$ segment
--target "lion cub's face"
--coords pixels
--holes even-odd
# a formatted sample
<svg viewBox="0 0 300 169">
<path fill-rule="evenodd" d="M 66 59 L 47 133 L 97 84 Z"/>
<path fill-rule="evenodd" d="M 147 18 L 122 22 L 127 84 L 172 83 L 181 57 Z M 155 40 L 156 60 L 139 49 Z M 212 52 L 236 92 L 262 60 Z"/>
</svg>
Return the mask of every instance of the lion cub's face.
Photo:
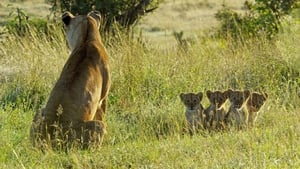
<svg viewBox="0 0 300 169">
<path fill-rule="evenodd" d="M 184 104 L 186 106 L 187 110 L 196 110 L 200 108 L 201 108 L 201 102 L 203 97 L 203 93 L 201 92 L 200 92 L 196 94 L 192 93 L 181 93 L 180 96 L 181 100 Z"/>
<path fill-rule="evenodd" d="M 95 25 L 95 29 L 99 29 L 101 16 L 100 15 L 98 12 L 91 12 L 87 15 L 81 15 L 75 16 L 69 12 L 65 12 L 62 16 L 62 20 L 64 24 L 66 32 L 66 36 L 68 43 L 68 44 L 72 51 L 73 50 L 80 45 L 84 41 L 87 36 L 88 29 L 91 29 L 92 25 Z M 93 22 L 91 26 L 90 22 Z"/>
<path fill-rule="evenodd" d="M 247 103 L 248 105 L 249 106 L 250 106 L 256 109 L 255 111 L 258 111 L 264 104 L 268 97 L 268 94 L 263 92 L 264 93 L 253 92 L 250 97 Z"/>
<path fill-rule="evenodd" d="M 228 91 L 228 97 L 233 107 L 238 108 L 240 108 L 245 102 L 249 97 L 250 95 L 250 91 L 248 90 L 242 91 L 236 90 L 234 91 L 230 89 Z"/>
<path fill-rule="evenodd" d="M 207 97 L 212 105 L 214 105 L 218 108 L 220 108 L 226 101 L 228 97 L 228 91 L 223 92 L 219 91 L 215 91 L 213 92 L 209 90 L 206 93 Z"/>
</svg>

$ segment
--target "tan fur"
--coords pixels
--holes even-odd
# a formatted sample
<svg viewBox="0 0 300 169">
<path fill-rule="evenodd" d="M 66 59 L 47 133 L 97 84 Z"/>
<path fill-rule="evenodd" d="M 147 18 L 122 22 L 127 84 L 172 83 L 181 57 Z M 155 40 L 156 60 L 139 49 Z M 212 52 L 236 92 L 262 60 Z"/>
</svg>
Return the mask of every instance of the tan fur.
<svg viewBox="0 0 300 169">
<path fill-rule="evenodd" d="M 225 92 L 217 91 L 211 92 L 213 91 L 208 90 L 206 93 L 208 100 L 209 98 L 210 103 L 209 107 L 205 109 L 204 113 L 205 113 L 206 118 L 205 120 L 205 124 L 206 128 L 212 128 L 223 129 L 225 128 L 224 121 L 225 116 L 227 112 L 225 106 L 224 106 L 226 101 L 228 97 L 228 93 L 226 90 Z"/>
<path fill-rule="evenodd" d="M 203 93 L 201 92 L 200 92 L 196 94 L 194 93 L 181 93 L 180 96 L 181 100 L 184 104 L 186 108 L 186 113 L 185 111 L 186 118 L 188 125 L 189 129 L 189 133 L 192 135 L 200 129 L 204 128 L 203 127 L 204 120 L 205 116 L 203 112 L 203 107 L 201 103 L 203 97 Z"/>
<path fill-rule="evenodd" d="M 260 109 L 264 104 L 268 97 L 268 94 L 263 92 L 262 93 L 254 92 L 252 92 L 247 102 L 247 108 L 249 113 L 248 124 L 248 125 L 253 126 L 256 120 Z"/>
<path fill-rule="evenodd" d="M 80 142 L 84 148 L 88 147 L 90 142 L 100 145 L 102 141 L 105 130 L 105 126 L 103 122 L 103 118 L 106 108 L 107 98 L 111 83 L 109 66 L 107 53 L 101 41 L 98 26 L 100 22 L 100 16 L 93 12 L 88 15 L 73 16 L 70 12 L 63 13 L 62 19 L 66 28 L 66 34 L 68 43 L 72 51 L 63 69 L 59 78 L 51 92 L 46 107 L 36 114 L 32 124 L 31 135 L 35 146 L 37 140 L 48 144 L 54 142 L 59 139 L 68 144 L 76 140 Z M 58 131 L 60 137 L 56 138 Z M 57 145 L 55 143 L 51 145 Z"/>
<path fill-rule="evenodd" d="M 243 91 L 237 90 L 232 91 L 234 90 L 229 89 L 228 92 L 228 97 L 231 104 L 229 110 L 227 114 L 226 113 L 225 121 L 227 121 L 227 124 L 232 123 L 234 123 L 238 128 L 242 128 L 247 127 L 248 119 L 249 114 L 246 106 L 246 103 L 250 95 L 250 91 L 248 90 Z"/>
</svg>

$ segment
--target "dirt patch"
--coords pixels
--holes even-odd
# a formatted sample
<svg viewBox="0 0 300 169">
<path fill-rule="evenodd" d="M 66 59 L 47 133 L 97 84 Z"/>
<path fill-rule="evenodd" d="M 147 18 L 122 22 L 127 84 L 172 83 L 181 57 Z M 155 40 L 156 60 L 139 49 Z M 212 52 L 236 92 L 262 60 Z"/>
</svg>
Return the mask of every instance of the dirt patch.
<svg viewBox="0 0 300 169">
<path fill-rule="evenodd" d="M 51 5 L 47 4 L 46 4 L 44 0 L 26 0 L 22 1 L 14 0 L 16 1 L 6 0 L 2 0 L 0 3 L 0 22 L 4 22 L 8 19 L 14 19 L 12 18 L 16 15 L 17 9 L 18 8 L 20 8 L 26 14 L 29 16 L 33 17 L 37 17 L 41 18 L 46 17 L 50 12 L 49 8 L 50 10 Z"/>
<path fill-rule="evenodd" d="M 162 42 L 167 45 L 169 42 L 174 45 L 175 39 L 172 33 L 183 31 L 184 33 L 184 38 L 195 37 L 195 32 L 203 30 L 213 29 L 218 26 L 218 23 L 214 16 L 217 11 L 221 8 L 223 4 L 235 10 L 240 11 L 242 10 L 243 2 L 245 1 L 237 0 L 166 0 L 162 3 L 161 3 L 158 9 L 144 17 L 137 25 L 137 30 L 141 30 L 146 38 L 151 41 L 158 42 Z M 32 17 L 45 17 L 50 14 L 50 10 L 51 5 L 46 4 L 44 0 L 17 0 L 13 1 L 9 0 L 2 0 L 0 3 L 0 23 L 13 18 L 13 16 L 9 16 L 10 12 L 16 14 L 17 8 L 21 9 L 27 14 Z"/>
<path fill-rule="evenodd" d="M 174 44 L 175 40 L 173 33 L 183 31 L 185 38 L 195 38 L 195 32 L 205 30 L 213 29 L 218 26 L 218 22 L 214 17 L 217 11 L 222 8 L 222 5 L 225 4 L 230 8 L 237 11 L 242 11 L 243 3 L 245 1 L 237 0 L 222 0 L 224 1 L 216 0 L 165 0 L 164 3 L 160 4 L 159 8 L 154 12 L 149 14 L 141 20 L 137 27 L 143 31 L 143 35 L 147 37 L 151 41 L 155 42 L 160 41 L 164 43 L 164 45 L 169 43 Z"/>
</svg>

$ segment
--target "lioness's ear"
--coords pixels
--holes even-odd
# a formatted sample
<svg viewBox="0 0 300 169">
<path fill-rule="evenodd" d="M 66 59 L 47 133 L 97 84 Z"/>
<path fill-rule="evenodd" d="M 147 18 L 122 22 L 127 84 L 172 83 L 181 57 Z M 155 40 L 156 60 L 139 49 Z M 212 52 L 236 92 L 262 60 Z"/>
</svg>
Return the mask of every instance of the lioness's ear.
<svg viewBox="0 0 300 169">
<path fill-rule="evenodd" d="M 100 12 L 98 11 L 92 11 L 88 13 L 88 16 L 90 16 L 96 20 L 98 29 L 100 28 L 101 16 Z"/>
<path fill-rule="evenodd" d="M 66 11 L 66 12 L 62 14 L 62 20 L 66 26 L 68 26 L 72 18 L 74 18 L 74 17 L 70 12 Z"/>
</svg>

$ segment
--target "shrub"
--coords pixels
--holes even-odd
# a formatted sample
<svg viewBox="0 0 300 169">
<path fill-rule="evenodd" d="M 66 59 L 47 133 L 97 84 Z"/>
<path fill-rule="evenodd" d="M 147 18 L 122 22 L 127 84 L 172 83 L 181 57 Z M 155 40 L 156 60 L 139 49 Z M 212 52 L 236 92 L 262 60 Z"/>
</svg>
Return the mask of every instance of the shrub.
<svg viewBox="0 0 300 169">
<path fill-rule="evenodd" d="M 220 34 L 224 36 L 229 35 L 235 37 L 249 37 L 265 35 L 269 38 L 273 38 L 279 31 L 283 20 L 286 15 L 290 14 L 293 9 L 298 7 L 299 0 L 255 0 L 254 4 L 253 2 L 245 1 L 245 8 L 248 10 L 244 16 L 236 12 L 225 7 L 217 12 L 216 17 L 221 23 L 221 27 Z"/>
<path fill-rule="evenodd" d="M 27 35 L 33 33 L 31 32 L 38 33 L 43 33 L 47 35 L 53 35 L 52 38 L 53 39 L 55 35 L 55 34 L 52 33 L 57 30 L 57 24 L 53 22 L 49 22 L 49 21 L 45 19 L 35 18 L 31 18 L 22 10 L 18 8 L 16 12 L 11 12 L 11 14 L 10 15 L 14 18 L 12 19 L 7 21 L 6 25 L 5 26 L 7 29 L 9 33 L 14 34 L 21 36 Z"/>
<path fill-rule="evenodd" d="M 64 11 L 69 11 L 74 14 L 86 14 L 91 11 L 95 10 L 99 11 L 104 19 L 105 25 L 105 30 L 110 30 L 108 29 L 112 27 L 112 23 L 116 21 L 118 23 L 124 28 L 128 28 L 134 24 L 139 18 L 147 13 L 152 11 L 158 7 L 158 4 L 163 0 L 156 0 L 152 1 L 148 0 L 109 0 L 111 1 L 104 0 L 98 1 L 100 0 L 47 0 L 52 6 L 51 10 L 55 13 L 60 12 L 60 13 Z M 151 9 L 146 9 L 149 7 Z"/>
</svg>

